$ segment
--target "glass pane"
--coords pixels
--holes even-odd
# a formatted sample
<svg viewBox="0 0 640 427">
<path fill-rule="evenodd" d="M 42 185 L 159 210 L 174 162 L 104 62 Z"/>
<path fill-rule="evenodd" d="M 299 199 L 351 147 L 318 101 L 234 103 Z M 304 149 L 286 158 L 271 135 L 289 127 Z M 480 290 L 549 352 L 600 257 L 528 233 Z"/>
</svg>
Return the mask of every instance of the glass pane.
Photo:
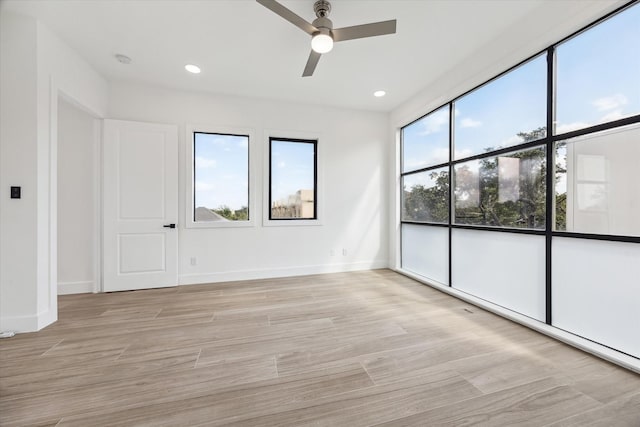
<svg viewBox="0 0 640 427">
<path fill-rule="evenodd" d="M 316 219 L 316 180 L 315 141 L 289 140 L 281 140 L 271 139 L 270 144 L 270 174 L 270 205 L 270 219 Z"/>
<path fill-rule="evenodd" d="M 556 143 L 555 229 L 573 232 L 617 235 L 640 236 L 640 187 L 637 176 L 640 165 L 640 124 L 588 135 Z"/>
<path fill-rule="evenodd" d="M 455 102 L 454 126 L 455 124 L 454 143 L 455 150 L 454 158 L 459 159 L 501 148 L 517 145 L 521 143 L 540 139 L 546 136 L 546 55 L 542 55 L 472 92 Z"/>
<path fill-rule="evenodd" d="M 554 326 L 626 353 L 640 359 L 640 339 L 638 339 L 638 303 L 640 299 L 640 287 L 637 282 L 640 275 L 640 244 L 631 243 L 604 241 L 558 237 L 554 236 L 552 242 L 552 321 Z"/>
<path fill-rule="evenodd" d="M 449 189 L 449 175 L 448 168 L 442 168 L 403 176 L 402 181 L 403 189 L 402 220 L 407 221 L 417 221 L 441 223 L 448 223 Z"/>
<path fill-rule="evenodd" d="M 232 135 L 195 132 L 194 140 L 194 221 L 199 222 L 226 221 L 249 221 L 249 216 L 249 156 L 249 137 L 245 135 Z"/>
<path fill-rule="evenodd" d="M 640 113 L 640 4 L 630 8 L 558 46 L 556 53 L 556 69 L 557 81 L 556 134 L 563 133 L 601 123 L 615 120 Z"/>
<path fill-rule="evenodd" d="M 415 170 L 435 165 L 444 163 L 449 161 L 449 106 L 447 105 L 402 129 L 402 145 L 403 151 L 402 166 L 403 172 Z"/>
<path fill-rule="evenodd" d="M 452 272 L 452 286 L 469 294 L 541 321 L 545 320 L 545 236 L 495 232 L 482 230 L 453 229 L 451 238 Z"/>
<path fill-rule="evenodd" d="M 538 229 L 545 229 L 545 212 L 546 184 L 545 179 L 546 151 L 544 145 L 533 149 L 514 152 L 495 157 L 491 157 L 462 163 L 455 166 L 455 222 L 461 224 Z"/>
<path fill-rule="evenodd" d="M 434 281 L 447 285 L 449 281 L 448 257 L 449 231 L 447 227 L 437 227 L 425 225 L 411 224 L 406 223 L 401 225 L 402 238 L 401 236 L 402 253 L 401 260 L 402 264 L 402 268 Z"/>
</svg>

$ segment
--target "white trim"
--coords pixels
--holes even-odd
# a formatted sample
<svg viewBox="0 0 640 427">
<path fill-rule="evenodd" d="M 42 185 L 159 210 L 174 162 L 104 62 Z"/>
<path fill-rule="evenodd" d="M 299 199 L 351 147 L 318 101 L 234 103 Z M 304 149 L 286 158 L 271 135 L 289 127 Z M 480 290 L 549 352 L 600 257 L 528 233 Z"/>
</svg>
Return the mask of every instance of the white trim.
<svg viewBox="0 0 640 427">
<path fill-rule="evenodd" d="M 390 174 L 390 183 L 391 187 L 389 191 L 390 198 L 389 203 L 391 226 L 389 231 L 390 253 L 390 265 L 393 268 L 401 268 L 401 218 L 402 200 L 400 188 L 402 178 L 400 173 L 402 152 L 401 147 L 401 136 L 402 132 L 400 126 L 392 130 L 391 138 L 394 144 L 391 144 L 389 158 L 393 160 L 393 174 Z"/>
<path fill-rule="evenodd" d="M 94 254 L 93 277 L 93 287 L 89 292 L 97 293 L 102 291 L 102 131 L 103 119 L 94 118 L 94 136 L 93 145 L 94 149 L 93 168 L 94 172 L 93 179 L 94 201 L 93 199 L 94 213 L 94 233 L 93 237 L 94 241 L 93 250 Z"/>
<path fill-rule="evenodd" d="M 49 180 L 48 203 L 49 207 L 48 224 L 49 230 L 48 242 L 49 246 L 48 261 L 48 282 L 47 286 L 48 294 L 48 301 L 47 316 L 42 317 L 39 312 L 37 321 L 38 330 L 56 321 L 58 312 L 57 299 L 58 253 L 58 126 L 59 122 L 58 115 L 58 105 L 59 89 L 53 75 L 49 75 Z"/>
<path fill-rule="evenodd" d="M 58 282 L 57 287 L 57 295 L 79 294 L 82 293 L 95 293 L 96 285 L 95 281 L 88 281 L 62 282 Z"/>
<path fill-rule="evenodd" d="M 185 228 L 225 228 L 254 227 L 257 223 L 256 218 L 260 217 L 256 207 L 255 199 L 256 193 L 256 178 L 259 174 L 259 157 L 256 149 L 257 145 L 254 129 L 249 128 L 235 127 L 206 124 L 191 124 L 187 123 L 185 135 L 185 158 L 184 162 L 185 166 L 185 220 L 184 224 Z M 248 135 L 249 139 L 249 182 L 249 198 L 248 202 L 249 214 L 249 221 L 211 222 L 195 222 L 193 210 L 194 179 L 193 156 L 193 136 L 194 132 L 200 132 L 226 134 L 241 135 Z"/>
<path fill-rule="evenodd" d="M 255 270 L 241 270 L 204 274 L 184 274 L 179 277 L 179 285 L 185 285 L 245 280 L 263 279 L 320 274 L 334 273 L 366 270 L 387 268 L 388 264 L 387 260 L 374 260 L 349 263 L 312 265 Z"/>
<path fill-rule="evenodd" d="M 38 313 L 37 318 L 38 326 L 38 330 L 40 330 L 47 326 L 51 325 L 58 320 L 57 301 L 57 295 L 54 295 L 56 302 L 54 309 L 51 309 Z"/>
<path fill-rule="evenodd" d="M 319 226 L 323 225 L 325 200 L 324 189 L 324 169 L 325 161 L 322 154 L 325 150 L 322 147 L 322 134 L 319 132 L 310 132 L 276 129 L 265 129 L 264 132 L 263 166 L 264 170 L 263 177 L 263 214 L 262 225 L 266 227 Z M 269 157 L 269 138 L 282 138 L 308 140 L 316 140 L 316 179 L 316 219 L 302 220 L 269 220 L 270 209 L 269 202 L 269 176 L 270 172 Z"/>
<path fill-rule="evenodd" d="M 10 331 L 18 333 L 35 332 L 53 323 L 57 320 L 57 312 L 52 310 L 46 310 L 34 315 L 20 316 L 14 316 L 2 317 L 0 320 L 0 331 L 3 332 Z"/>
<path fill-rule="evenodd" d="M 395 271 L 450 295 L 503 317 L 572 346 L 638 373 L 640 373 L 640 359 L 638 359 L 568 332 L 541 322 L 510 310 L 473 296 L 456 289 L 434 281 L 430 281 L 412 272 L 401 269 L 395 269 Z"/>
</svg>

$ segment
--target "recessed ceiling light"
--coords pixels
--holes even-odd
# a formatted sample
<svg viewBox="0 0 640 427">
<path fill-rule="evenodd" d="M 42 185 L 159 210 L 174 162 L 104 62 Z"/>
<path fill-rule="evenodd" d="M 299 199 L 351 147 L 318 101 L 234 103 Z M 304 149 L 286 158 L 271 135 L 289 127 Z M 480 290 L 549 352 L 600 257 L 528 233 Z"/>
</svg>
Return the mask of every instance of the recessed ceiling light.
<svg viewBox="0 0 640 427">
<path fill-rule="evenodd" d="M 123 54 L 119 54 L 119 53 L 114 55 L 115 57 L 120 63 L 125 64 L 130 64 L 132 60 L 131 59 L 131 58 Z"/>
<path fill-rule="evenodd" d="M 382 97 L 386 95 L 386 92 L 383 90 L 377 90 L 379 91 L 375 91 L 374 94 L 375 97 Z"/>
<path fill-rule="evenodd" d="M 186 70 L 192 73 L 197 74 L 201 72 L 201 69 L 197 66 L 192 64 L 188 64 L 184 66 Z"/>
</svg>

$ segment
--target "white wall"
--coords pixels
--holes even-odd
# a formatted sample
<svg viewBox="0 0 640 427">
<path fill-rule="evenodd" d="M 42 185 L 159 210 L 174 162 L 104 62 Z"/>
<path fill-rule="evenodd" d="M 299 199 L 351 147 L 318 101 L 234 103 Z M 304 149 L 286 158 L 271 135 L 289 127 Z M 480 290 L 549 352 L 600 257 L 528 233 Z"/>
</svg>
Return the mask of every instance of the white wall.
<svg viewBox="0 0 640 427">
<path fill-rule="evenodd" d="M 106 109 L 107 97 L 107 83 L 86 62 L 37 21 L 0 9 L 1 64 L 0 79 L 2 97 L 0 145 L 2 168 L 0 172 L 0 196 L 2 200 L 0 211 L 0 263 L 2 270 L 0 277 L 0 330 L 32 331 L 40 329 L 57 319 L 57 238 L 56 234 L 57 212 L 57 105 L 59 93 L 64 93 L 76 103 L 97 116 L 103 116 Z M 10 185 L 23 185 L 24 199 L 10 201 L 8 193 Z"/>
<path fill-rule="evenodd" d="M 388 263 L 388 212 L 387 173 L 388 169 L 387 140 L 388 119 L 386 114 L 299 105 L 230 96 L 217 96 L 169 90 L 115 82 L 110 88 L 109 118 L 148 122 L 178 124 L 180 128 L 180 197 L 179 260 L 180 282 L 186 284 L 386 267 Z M 279 137 L 311 133 L 319 136 L 319 167 L 322 173 L 322 226 L 262 226 L 264 204 L 263 183 L 267 178 L 263 160 L 253 163 L 251 172 L 256 178 L 253 190 L 256 201 L 256 227 L 240 228 L 184 229 L 187 196 L 185 189 L 186 123 L 194 123 L 211 126 L 250 128 L 257 139 L 258 159 L 264 159 L 270 129 Z M 197 258 L 197 266 L 189 265 L 192 257 Z"/>
<path fill-rule="evenodd" d="M 0 330 L 12 329 L 13 325 L 6 322 L 10 318 L 16 323 L 25 323 L 30 328 L 37 328 L 35 319 L 37 295 L 36 281 L 37 233 L 36 225 L 37 195 L 36 191 L 37 169 L 36 159 L 37 149 L 37 43 L 36 22 L 31 19 L 0 12 L 0 204 Z M 10 200 L 10 186 L 22 186 L 22 199 Z"/>
<path fill-rule="evenodd" d="M 63 100 L 58 101 L 58 186 L 57 197 L 58 205 L 57 232 L 58 242 L 57 247 L 58 259 L 57 294 L 91 292 L 97 288 L 96 271 L 97 256 L 96 251 L 97 240 L 98 213 L 96 207 L 98 171 L 95 164 L 97 147 L 96 140 L 96 119 L 78 108 Z"/>
</svg>

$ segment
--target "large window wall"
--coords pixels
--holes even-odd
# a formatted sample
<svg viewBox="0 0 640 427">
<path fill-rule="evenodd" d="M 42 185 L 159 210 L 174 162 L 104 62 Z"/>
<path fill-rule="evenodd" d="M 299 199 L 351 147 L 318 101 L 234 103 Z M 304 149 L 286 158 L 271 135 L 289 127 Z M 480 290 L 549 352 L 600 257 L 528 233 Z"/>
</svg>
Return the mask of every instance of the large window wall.
<svg viewBox="0 0 640 427">
<path fill-rule="evenodd" d="M 640 318 L 640 193 L 640 48 L 640 4 L 634 2 L 409 124 L 401 129 L 401 268 L 432 282 L 456 289 L 640 359 L 640 340 L 636 339 Z"/>
</svg>

